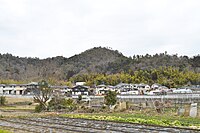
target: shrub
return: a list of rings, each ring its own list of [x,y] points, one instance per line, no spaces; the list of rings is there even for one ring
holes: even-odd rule
[[[75,109],[76,107],[76,106],[73,99],[64,99],[61,101],[61,105],[65,108],[69,109],[71,111]]]
[[[108,91],[108,92],[105,97],[105,104],[109,106],[115,105],[117,101],[117,97],[115,96],[117,96],[116,92],[112,91]]]
[[[20,102],[12,103],[15,105],[32,105],[32,102],[28,101],[23,101],[25,102]]]
[[[58,98],[52,98],[50,102],[49,103],[48,108],[51,110],[55,110],[68,109],[70,111],[74,110],[76,107],[76,106],[73,99]]]
[[[77,101],[77,103],[81,103],[82,97],[82,95],[79,95]]]
[[[38,105],[36,105],[35,110],[36,114],[37,113],[41,112],[45,110],[45,107],[40,104]]]
[[[0,96],[0,106],[1,106],[5,105],[6,101],[6,97],[4,96]]]

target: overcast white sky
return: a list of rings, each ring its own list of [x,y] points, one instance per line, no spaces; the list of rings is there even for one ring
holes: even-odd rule
[[[121,52],[127,56],[131,56],[135,54],[151,54],[160,53],[166,51],[170,54],[186,55],[191,56],[200,54],[200,0],[0,0],[0,53],[10,53],[17,56],[26,57],[35,57],[44,58],[57,56],[61,56],[69,57],[91,48],[99,46],[106,47],[110,47]]]

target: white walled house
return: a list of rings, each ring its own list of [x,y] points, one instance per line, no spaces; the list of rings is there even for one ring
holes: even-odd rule
[[[78,85],[78,86],[73,87],[72,90],[72,95],[89,95],[89,88],[85,86]]]
[[[95,92],[96,90],[95,94],[98,95],[104,95],[110,90],[111,91],[115,91],[113,87],[114,86],[104,85],[99,85],[95,87],[97,88],[96,89]]]
[[[138,95],[139,93],[139,91],[137,90],[131,90],[129,91],[119,93],[122,95]]]
[[[156,90],[152,90],[146,94],[150,95],[157,95],[161,94],[161,90],[157,89]]]
[[[180,88],[172,91],[174,92],[172,93],[191,93],[194,92],[190,89],[186,88]]]
[[[120,90],[120,88],[127,89],[133,88],[133,85],[131,84],[124,83],[120,83],[116,85],[115,88],[119,88]]]
[[[120,83],[118,84],[114,87],[115,89],[118,93],[125,92],[132,90],[133,90],[133,85],[131,84],[124,83]]]
[[[5,85],[4,84],[0,84],[0,94],[3,94],[3,88],[5,88]]]
[[[27,86],[23,84],[24,85],[20,84],[22,85],[16,85],[14,90],[14,94],[19,95],[23,95],[25,90],[27,89]]]
[[[37,92],[38,93],[39,93],[38,90],[39,86],[37,82],[32,82],[28,84],[27,83],[27,87],[25,91],[24,90],[24,95],[32,95]]]
[[[14,84],[8,84],[10,85],[5,85],[5,87],[3,89],[3,94],[8,94],[6,95],[11,94],[15,94],[14,90],[15,90],[16,85]]]
[[[138,85],[140,84],[132,84],[133,88],[133,90],[138,90]]]
[[[79,86],[83,86],[87,83],[85,82],[77,82],[76,81],[75,86],[81,85]]]
[[[32,89],[38,88],[38,84],[35,84],[32,83],[28,84],[11,84],[3,85],[5,84],[0,84],[0,94],[5,95],[25,95],[30,93],[34,90]]]
[[[162,86],[158,84],[154,84],[154,87],[152,84],[151,89],[149,92],[146,93],[149,95],[165,95],[169,92],[169,88],[165,86]]]
[[[147,94],[145,93],[151,89],[151,87],[149,85],[145,84],[141,83],[143,84],[139,84],[138,87],[139,94]]]
[[[71,93],[72,89],[71,89],[67,86],[51,86],[49,87],[53,89],[53,92],[56,92],[61,94],[62,95],[66,95],[70,93]]]
[[[23,95],[25,90],[26,90],[27,86],[24,84],[9,84],[7,85],[0,85],[0,94],[11,95]]]
[[[153,90],[160,89],[158,88],[162,85],[155,83],[151,85],[151,87]]]

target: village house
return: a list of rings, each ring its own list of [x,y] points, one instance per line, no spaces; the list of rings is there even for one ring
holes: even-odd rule
[[[133,90],[133,85],[131,84],[124,83],[120,83],[118,84],[114,87],[116,91],[116,92],[121,93],[122,92],[126,92],[132,90]]]
[[[5,88],[5,85],[4,84],[0,84],[0,94],[3,94],[3,88]]]
[[[123,95],[135,95],[139,94],[139,91],[137,90],[131,90],[127,91],[121,91],[120,94]]]
[[[103,85],[100,85],[96,86],[96,90],[95,94],[98,95],[104,95],[110,90],[111,91],[115,91],[113,86],[107,85],[101,84]]]
[[[190,86],[184,86],[181,88],[186,88],[192,90],[193,92],[200,93],[200,85],[194,85]]]
[[[58,94],[63,95],[70,96],[71,95],[72,89],[67,86],[50,86],[50,88],[52,88],[54,93],[60,93]]]
[[[190,89],[186,88],[179,88],[174,90],[173,89],[173,93],[191,93],[194,92]]]
[[[151,89],[154,90],[158,89],[161,85],[156,83],[155,83],[151,85]]]
[[[140,95],[141,94],[146,94],[148,90],[149,91],[151,88],[149,85],[141,83],[141,85],[140,83],[137,87]]]
[[[135,95],[139,94],[138,90],[137,86],[138,88],[138,84],[130,84],[129,88],[124,89],[119,93],[122,95]]]
[[[151,95],[157,95],[166,94],[168,90],[169,89],[165,86],[163,86],[157,83],[153,83],[155,84],[152,84],[150,89],[148,90],[147,90],[146,94]]]
[[[73,87],[72,90],[72,95],[89,95],[89,87],[80,85]]]
[[[38,89],[39,87],[38,83],[36,82],[32,82],[28,84],[27,83],[26,88],[24,92],[24,95],[33,95],[37,93],[40,93]]]
[[[10,84],[6,85],[2,84],[0,86],[0,94],[7,95],[23,95],[25,90],[26,90],[27,86],[26,84]]]
[[[75,85],[76,86],[80,85],[83,86],[87,83],[85,82],[76,82]]]
[[[133,90],[138,90],[138,85],[140,84],[132,84],[133,88]]]

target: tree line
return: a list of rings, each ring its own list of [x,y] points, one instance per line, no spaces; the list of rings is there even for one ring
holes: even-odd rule
[[[186,70],[182,71],[178,68],[172,67],[160,67],[156,69],[144,70],[139,70],[132,72],[131,71],[128,73],[123,72],[115,74],[107,74],[93,73],[78,75],[70,78],[69,81],[70,83],[74,83],[78,81],[82,81],[86,82],[86,85],[91,86],[103,84],[108,85],[116,85],[119,83],[145,83],[150,85],[154,83],[158,83],[162,85],[164,85],[170,88],[175,87],[180,87],[186,85],[195,85],[200,84],[200,73],[195,73],[194,71]]]

